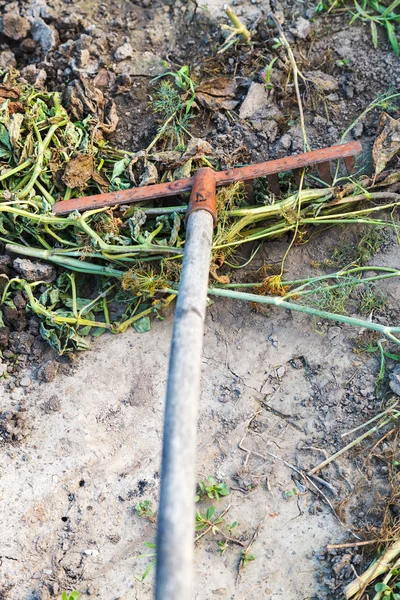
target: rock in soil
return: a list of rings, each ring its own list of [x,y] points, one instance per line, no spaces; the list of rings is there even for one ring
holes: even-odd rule
[[[14,269],[25,279],[29,282],[41,281],[50,282],[54,281],[56,277],[56,269],[51,265],[39,262],[34,262],[25,258],[16,258],[13,262]]]
[[[59,368],[59,363],[55,360],[49,360],[43,365],[39,369],[37,375],[37,379],[44,381],[49,382],[54,380],[58,372]]]
[[[9,339],[9,346],[10,350],[16,354],[23,354],[28,355],[30,352],[35,339],[34,336],[27,332],[21,332],[15,331],[10,334]]]
[[[389,376],[390,380],[389,385],[391,389],[396,395],[400,396],[400,365],[397,365]]]
[[[126,42],[116,50],[114,56],[115,60],[119,62],[132,57],[133,55],[133,50],[132,45],[128,42]]]
[[[30,29],[30,25],[28,20],[16,14],[12,13],[6,13],[3,18],[0,27],[1,32],[7,37],[17,41],[22,39],[26,37]]]
[[[15,56],[10,50],[5,50],[1,52],[0,53],[0,68],[15,68],[17,64]]]
[[[39,17],[33,20],[32,27],[32,36],[35,41],[39,42],[42,48],[43,52],[47,53],[57,47],[59,43],[59,36],[57,30],[53,27],[47,24],[42,18]]]

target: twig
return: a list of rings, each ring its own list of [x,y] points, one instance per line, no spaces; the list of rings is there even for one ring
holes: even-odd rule
[[[336,549],[349,548],[376,544],[380,542],[384,542],[393,541],[391,540],[366,540],[362,541],[354,542],[350,543],[334,544],[330,544],[326,546],[326,550]]]
[[[289,60],[291,64],[293,72],[293,78],[296,94],[299,111],[303,139],[304,151],[310,150],[307,138],[304,115],[301,96],[299,86],[299,75],[304,81],[305,79],[301,73],[298,68],[293,52],[280,24],[273,14],[274,13],[270,13],[269,17],[270,16],[273,20],[278,30],[280,38],[287,52]]]
[[[265,578],[256,584],[251,587],[245,594],[242,599],[243,600],[245,600],[252,591],[257,588],[261,586],[264,582],[268,580],[268,576],[267,578]]]
[[[243,552],[239,563],[237,576],[236,580],[236,584],[238,584],[242,570],[243,570],[246,560],[245,558],[247,555],[258,536],[260,532],[265,518],[265,513],[263,517],[260,521],[251,539]]]

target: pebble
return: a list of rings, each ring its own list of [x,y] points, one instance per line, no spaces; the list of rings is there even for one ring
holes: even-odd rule
[[[37,17],[33,22],[31,27],[32,35],[33,39],[41,45],[43,52],[47,53],[57,47],[59,43],[59,36],[57,30],[53,27],[49,25],[41,18]]]
[[[310,21],[307,20],[302,17],[299,17],[296,22],[294,27],[290,29],[290,32],[296,37],[303,40],[307,39],[311,32],[311,26]]]
[[[7,68],[11,67],[15,68],[17,64],[15,56],[10,50],[3,50],[5,51],[0,52],[0,68]]]
[[[114,56],[115,60],[119,62],[132,57],[133,55],[133,50],[132,45],[128,42],[126,42],[118,48],[117,49],[114,54]]]
[[[30,29],[29,21],[25,18],[13,13],[8,12],[4,16],[2,22],[1,29],[3,34],[7,37],[16,41],[21,40],[26,37]]]
[[[276,370],[277,377],[280,379],[285,375],[286,371],[285,367],[283,365]]]
[[[13,262],[13,268],[29,282],[42,281],[51,282],[55,280],[56,276],[56,269],[51,265],[39,262],[34,262],[25,258],[16,258]]]
[[[25,376],[21,378],[20,382],[20,386],[23,387],[29,387],[31,384],[31,379],[27,376]]]

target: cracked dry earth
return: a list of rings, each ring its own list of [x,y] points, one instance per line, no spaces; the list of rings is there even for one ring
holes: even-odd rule
[[[221,557],[212,534],[201,540],[195,552],[196,583],[194,596],[197,600],[232,599],[298,600],[336,598],[322,555],[326,544],[349,540],[347,525],[341,525],[320,495],[303,489],[293,470],[279,459],[307,470],[340,446],[340,434],[378,411],[373,385],[377,369],[375,360],[352,352],[358,331],[330,323],[313,322],[306,316],[272,309],[267,316],[239,302],[217,300],[207,311],[204,341],[202,385],[198,430],[198,479],[212,475],[228,484],[232,492],[217,505],[218,512],[231,505],[226,522],[238,521],[238,538],[247,544],[260,523],[261,528],[251,550],[257,559],[246,565],[237,581],[240,547],[232,544]],[[63,589],[76,589],[89,598],[149,600],[152,596],[152,573],[142,582],[136,581],[151,559],[136,557],[148,551],[143,542],[154,542],[155,525],[137,516],[133,507],[141,500],[150,499],[155,507],[158,497],[163,407],[173,315],[171,311],[164,322],[154,322],[151,332],[141,335],[132,330],[121,336],[104,336],[95,343],[94,350],[80,355],[69,374],[61,374],[51,383],[34,382],[20,397],[3,395],[2,402],[12,411],[24,406],[14,427],[20,430],[19,443],[3,446],[0,466],[1,528],[0,553],[1,597],[10,600],[42,600],[60,596]],[[348,456],[323,473],[339,496],[321,488],[331,503],[346,496],[353,483],[356,468]],[[328,241],[322,233],[308,244],[293,249],[288,265],[288,275],[295,278]],[[379,265],[398,258],[398,247],[393,244],[374,260]],[[286,241],[267,244],[268,259],[274,261],[287,247]],[[360,494],[373,498],[374,483],[365,478],[360,485]],[[395,303],[397,286],[386,283],[387,296]],[[179,489],[175,500],[179,511]],[[267,255],[256,258],[262,264]]]

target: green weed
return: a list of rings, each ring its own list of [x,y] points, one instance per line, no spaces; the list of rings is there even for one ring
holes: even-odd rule
[[[151,501],[147,500],[145,500],[140,502],[135,506],[136,515],[140,517],[147,518],[150,522],[154,523],[156,522],[154,510],[153,512],[152,507]]]
[[[218,500],[222,497],[229,495],[229,489],[226,483],[218,483],[213,476],[209,476],[207,479],[208,483],[203,481],[199,481],[198,486],[199,490],[196,496],[196,503],[205,496],[208,496],[209,498]]]
[[[79,600],[80,596],[80,593],[76,591],[74,591],[70,593],[68,593],[64,591],[65,592],[62,592],[61,600]]]
[[[332,12],[335,8],[342,7],[346,7],[350,16],[351,16],[350,23],[360,20],[369,24],[371,29],[372,43],[376,49],[378,46],[378,27],[383,27],[386,31],[389,43],[394,53],[399,56],[399,45],[397,37],[398,29],[398,24],[400,20],[400,14],[396,11],[400,6],[400,0],[395,0],[389,3],[384,4],[375,0],[352,0],[349,3],[344,0],[320,0],[315,8],[315,12]]]

